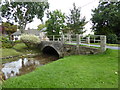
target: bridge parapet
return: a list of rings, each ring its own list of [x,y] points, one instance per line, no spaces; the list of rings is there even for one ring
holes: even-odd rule
[[[48,50],[48,52],[53,53],[53,51],[49,51],[51,50],[51,48],[55,50],[59,56],[60,57],[62,57],[72,55],[87,54],[95,54],[100,53],[100,50],[95,48],[83,46],[79,46],[68,44],[61,43],[60,41],[42,41],[39,46],[40,46],[40,50],[43,51],[45,48],[46,50],[46,47],[50,47],[48,48],[50,49],[47,48]]]
[[[46,36],[50,39],[47,41],[54,42],[59,42],[59,45],[61,41],[61,44],[74,44],[77,46],[75,47],[80,47],[79,46],[84,44],[88,44],[89,47],[92,41],[92,44],[97,42],[98,43],[100,44],[100,48],[99,48],[101,52],[107,51],[106,50],[106,36],[102,35],[94,35],[86,37],[82,36],[84,35],[77,34],[75,35],[70,34],[66,35],[50,35]],[[77,50],[79,50],[79,48],[77,48]]]

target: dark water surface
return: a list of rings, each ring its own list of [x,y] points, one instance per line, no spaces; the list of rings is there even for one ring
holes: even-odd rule
[[[7,63],[3,64],[2,67],[1,72],[2,70],[3,75],[3,79],[5,79],[5,80],[11,77],[19,76],[33,71],[33,69],[34,71],[36,67],[41,66],[50,62],[57,60],[59,58],[56,56],[42,55],[38,56],[33,57],[35,58],[20,58],[15,61],[14,61]]]

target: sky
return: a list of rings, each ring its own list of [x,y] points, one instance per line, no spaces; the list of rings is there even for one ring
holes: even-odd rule
[[[92,14],[91,10],[95,8],[97,8],[98,4],[99,4],[99,0],[48,0],[48,1],[50,5],[49,10],[52,11],[57,9],[60,10],[67,15],[69,15],[70,11],[70,9],[74,8],[73,7],[73,3],[75,3],[77,7],[81,7],[81,17],[85,17],[84,16],[86,17],[86,21],[90,21],[85,25],[85,29],[88,31],[84,34],[88,34],[91,33],[91,29],[90,29],[92,25],[91,21],[90,23],[91,14]],[[35,17],[34,21],[27,25],[26,28],[27,30],[28,27],[32,29],[32,28],[37,29],[37,27],[40,23],[41,25],[41,21],[36,18]],[[46,15],[45,15],[43,19],[45,22],[47,20]]]

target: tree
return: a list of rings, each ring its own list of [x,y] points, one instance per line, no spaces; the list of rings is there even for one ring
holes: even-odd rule
[[[15,20],[13,21],[16,22],[19,24],[21,32],[24,32],[24,30],[27,24],[31,22],[32,22],[34,17],[37,16],[37,18],[39,18],[42,22],[42,18],[44,15],[44,11],[48,8],[49,8],[48,2],[12,2],[14,1],[10,2],[10,3],[8,2],[4,3],[1,7],[2,15],[1,13],[2,17],[6,18],[10,23],[11,20]]]
[[[99,6],[93,10],[91,11],[93,12],[91,20],[92,20],[93,26],[92,28],[95,34],[100,34],[104,35],[117,34],[115,35],[120,36],[120,1],[118,2],[99,2]]]
[[[80,8],[77,8],[75,5],[75,3],[73,3],[73,9],[70,9],[70,14],[71,15],[67,16],[67,26],[68,30],[67,28],[68,32],[78,34],[82,34],[86,31],[82,30],[84,29],[84,25],[88,22],[85,21],[85,17],[83,18],[81,18],[80,12]]]
[[[38,24],[38,30],[40,30],[46,27],[44,24],[40,24],[39,26]]]
[[[14,25],[8,22],[3,22],[1,26],[3,27],[3,31],[4,31],[9,35],[10,35],[15,32],[17,31],[17,25]]]
[[[47,30],[46,30],[48,35],[57,35],[61,34],[59,33],[63,31],[60,31],[64,28],[65,18],[64,12],[63,14],[62,12],[58,10],[55,10],[51,12],[49,11],[48,10],[47,17],[48,18],[49,18],[46,22],[46,24]]]

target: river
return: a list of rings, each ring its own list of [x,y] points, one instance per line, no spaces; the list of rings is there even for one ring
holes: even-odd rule
[[[46,55],[42,54],[42,55],[31,57],[33,58],[19,58],[15,60],[17,61],[13,61],[2,64],[2,70],[1,68],[2,74],[2,78],[5,80],[11,77],[19,76],[27,73],[31,72],[37,68],[35,67],[39,67],[46,64],[59,59],[58,56],[54,56],[53,54],[53,56],[49,55]]]

